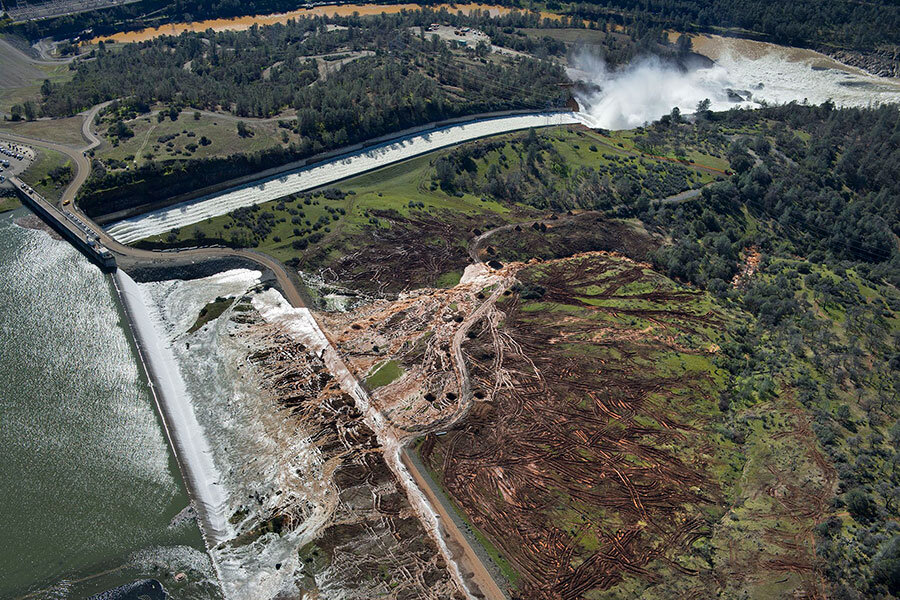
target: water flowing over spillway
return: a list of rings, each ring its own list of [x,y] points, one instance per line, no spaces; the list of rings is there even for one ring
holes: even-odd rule
[[[483,137],[535,127],[584,123],[592,126],[619,129],[638,127],[671,111],[676,106],[685,114],[693,112],[701,100],[709,99],[713,110],[726,110],[733,107],[754,108],[769,104],[806,102],[816,105],[831,99],[837,106],[861,106],[900,101],[900,82],[877,77],[843,65],[816,53],[766,44],[720,38],[715,52],[716,64],[684,71],[653,58],[640,60],[619,71],[609,71],[603,63],[585,54],[575,57],[570,75],[574,79],[583,79],[599,87],[599,91],[584,91],[578,97],[583,113],[540,113],[484,119],[405,136],[391,142],[349,153],[336,159],[119,221],[107,227],[107,232],[120,242],[126,244],[228,213],[236,209],[274,200],[290,194],[310,190],[429,152]]]
[[[265,286],[258,271],[235,270],[200,279],[135,283],[123,275],[119,283],[129,302],[144,304],[128,310],[134,321],[151,374],[170,377],[177,383],[158,395],[193,496],[225,597],[230,600],[259,600],[315,594],[323,598],[367,598],[382,595],[390,582],[366,574],[389,563],[398,569],[398,584],[411,590],[411,597],[449,597],[456,588],[441,552],[416,516],[427,508],[419,497],[407,497],[408,476],[396,472],[398,441],[382,435],[383,417],[367,404],[367,395],[339,357],[307,308],[292,309],[278,292]],[[196,318],[211,302],[228,304],[222,315],[198,326]],[[311,559],[308,548],[329,553],[328,561],[312,570]],[[166,393],[179,395],[175,408],[168,407]],[[182,451],[184,437],[194,446]]]
[[[226,507],[224,495],[220,486],[218,471],[213,461],[205,433],[200,427],[187,393],[186,387],[169,345],[160,335],[160,314],[142,289],[124,271],[118,270],[114,275],[118,291],[129,315],[142,359],[148,371],[155,400],[165,422],[167,434],[170,439],[197,510],[207,545],[214,546],[229,537],[230,529],[225,512]]]
[[[294,427],[283,427],[284,416],[277,413],[252,371],[238,369],[247,362],[248,338],[234,339],[234,323],[228,319],[229,313],[194,332],[189,330],[205,304],[221,297],[236,299],[260,282],[259,271],[235,270],[196,280],[176,280],[136,284],[126,276],[120,276],[120,285],[131,302],[138,300],[146,308],[132,307],[136,330],[144,331],[145,345],[151,346],[143,357],[160,378],[168,377],[174,384],[161,383],[159,393],[163,413],[169,413],[170,432],[195,501],[226,599],[266,600],[284,590],[298,560],[297,548],[314,537],[328,512],[330,490],[319,469],[322,461],[303,433]],[[267,534],[251,541],[243,541],[238,531],[247,524],[264,521],[280,498],[282,489],[294,491],[283,499],[302,493],[299,503],[309,507],[303,526],[285,535]]]
[[[572,113],[537,113],[488,119],[445,127],[401,138],[395,141],[351,153],[319,165],[308,167],[229,190],[120,221],[107,227],[107,231],[118,241],[125,244],[228,213],[238,208],[251,206],[322,186],[429,152],[482,137],[529,128],[579,123],[579,118]]]

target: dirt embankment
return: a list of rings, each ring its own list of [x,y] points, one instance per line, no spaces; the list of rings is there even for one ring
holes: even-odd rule
[[[411,506],[406,493],[385,461],[384,450],[359,409],[332,373],[322,353],[301,343],[294,332],[286,330],[282,323],[265,321],[248,306],[231,317],[244,324],[240,338],[249,345],[248,365],[264,383],[265,391],[276,401],[284,426],[308,433],[310,442],[318,455],[315,468],[323,475],[322,485],[332,490],[325,499],[315,499],[316,509],[296,496],[298,490],[285,490],[284,499],[263,523],[247,524],[235,543],[249,543],[271,531],[282,534],[303,528],[311,541],[300,549],[299,567],[293,574],[298,588],[308,593],[359,599],[395,598],[463,599],[440,552]],[[234,519],[242,518],[239,510]]]

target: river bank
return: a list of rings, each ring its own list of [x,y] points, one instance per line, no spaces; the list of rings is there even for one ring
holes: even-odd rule
[[[254,15],[222,19],[211,19],[194,22],[173,23],[135,31],[123,32],[92,39],[86,42],[92,44],[102,40],[123,43],[141,42],[165,35],[178,35],[186,31],[201,32],[211,29],[215,31],[244,31],[255,25],[261,26],[284,23],[292,19],[320,17],[342,17],[376,15],[384,13],[395,14],[404,11],[422,10],[423,6],[415,4],[332,4],[299,9],[285,13]],[[436,11],[444,9],[454,12],[461,11],[468,14],[477,11],[489,12],[492,16],[499,16],[511,13],[516,9],[504,6],[473,3],[466,4],[440,4],[426,7]],[[560,20],[560,15],[543,11],[539,13],[542,19]]]

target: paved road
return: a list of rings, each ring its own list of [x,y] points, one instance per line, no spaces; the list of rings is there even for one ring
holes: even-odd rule
[[[444,493],[432,485],[430,479],[419,466],[418,461],[412,456],[415,451],[404,448],[400,453],[400,459],[411,475],[415,483],[422,491],[428,501],[440,517],[439,536],[442,528],[446,538],[451,538],[459,547],[454,548],[448,544],[448,548],[455,554],[454,558],[461,567],[467,571],[463,576],[468,580],[476,584],[480,593],[488,600],[507,600],[509,596],[500,587],[478,555],[454,518],[452,510],[440,496]]]
[[[43,59],[36,59],[24,52],[19,48],[9,42],[0,36],[0,45],[4,46],[11,51],[21,55],[23,60],[33,65],[42,66],[58,66],[72,62],[76,57],[73,56],[69,57],[55,59],[46,55],[46,48],[36,48]]]
[[[265,254],[256,251],[214,247],[158,252],[133,248],[118,243],[86,215],[77,208],[74,201],[78,191],[88,177],[91,168],[90,159],[84,154],[102,142],[90,131],[90,126],[97,113],[103,105],[95,107],[86,113],[83,131],[90,144],[84,148],[77,149],[67,145],[1,132],[0,139],[55,150],[69,156],[75,166],[75,173],[72,181],[62,194],[60,207],[62,211],[76,215],[93,228],[101,243],[109,249],[119,259],[124,258],[126,263],[156,265],[196,263],[211,259],[226,258],[239,258],[251,261],[273,273],[285,298],[295,307],[301,307],[305,305],[297,284],[292,276],[281,262]]]

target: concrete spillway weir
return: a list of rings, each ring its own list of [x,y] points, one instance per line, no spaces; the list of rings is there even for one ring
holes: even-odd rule
[[[23,202],[33,210],[36,214],[80,251],[105,271],[115,271],[117,267],[115,258],[106,248],[100,245],[93,230],[77,217],[69,213],[64,213],[50,203],[31,188],[16,178],[11,177],[10,181],[14,186]]]
[[[142,364],[147,374],[155,401],[197,514],[205,544],[209,550],[232,537],[232,528],[228,521],[226,493],[219,484],[220,477],[218,470],[212,459],[211,449],[204,432],[197,419],[187,393],[185,383],[176,363],[171,349],[158,332],[148,299],[134,280],[121,270],[117,270],[113,276],[115,287],[129,319]],[[214,553],[210,553],[217,573],[219,569]]]

